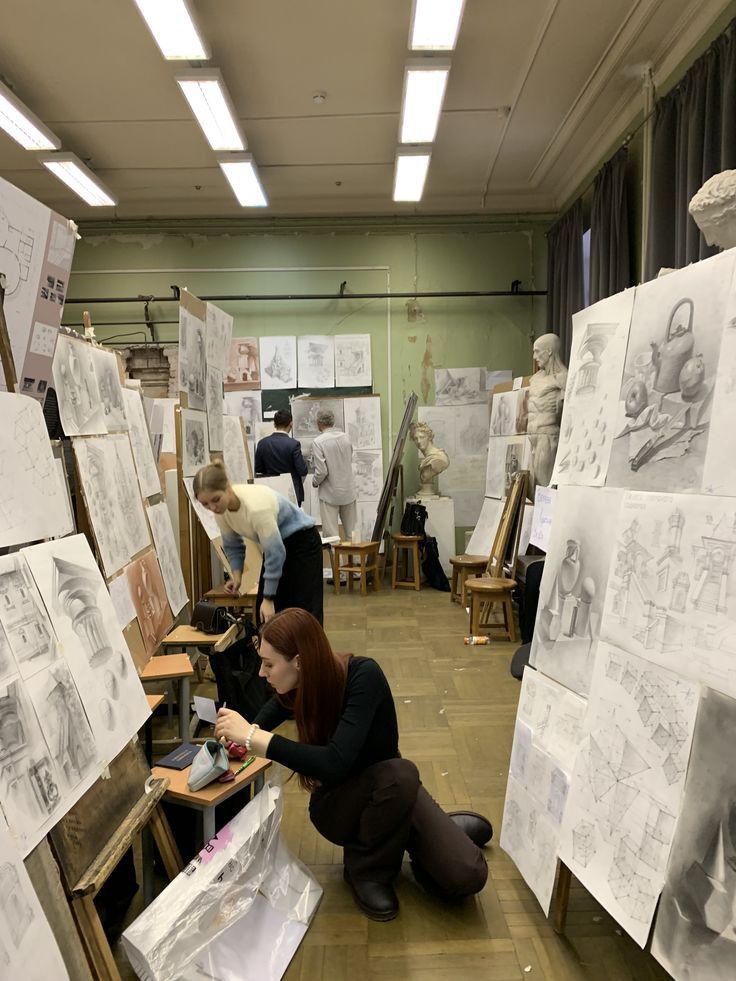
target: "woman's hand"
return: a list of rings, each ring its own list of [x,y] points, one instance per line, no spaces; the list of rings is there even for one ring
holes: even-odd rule
[[[240,572],[233,570],[232,575],[224,587],[225,591],[234,595],[239,595],[242,577],[242,572]]]
[[[233,710],[225,708],[220,708],[218,712],[217,721],[215,727],[215,738],[219,741],[234,742],[240,745],[245,745],[246,738],[251,728],[251,724],[238,713]]]
[[[275,609],[274,600],[263,597],[261,602],[260,611],[260,619],[263,624],[275,615]]]

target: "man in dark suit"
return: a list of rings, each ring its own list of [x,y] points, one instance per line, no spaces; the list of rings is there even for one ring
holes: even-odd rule
[[[274,433],[260,440],[257,445],[255,455],[255,470],[257,475],[274,476],[287,473],[291,474],[298,505],[302,505],[304,498],[302,478],[307,475],[307,465],[303,457],[300,443],[289,435],[292,425],[292,414],[286,410],[276,410],[274,417]]]

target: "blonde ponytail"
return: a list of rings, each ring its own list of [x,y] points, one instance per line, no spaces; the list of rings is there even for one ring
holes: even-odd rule
[[[194,478],[193,483],[193,489],[196,498],[202,492],[224,491],[227,487],[229,482],[223,459],[218,458],[199,469]]]

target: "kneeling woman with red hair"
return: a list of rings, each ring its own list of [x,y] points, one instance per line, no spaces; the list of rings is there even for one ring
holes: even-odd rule
[[[344,847],[344,876],[360,909],[371,919],[390,920],[397,915],[399,907],[393,884],[407,850],[415,877],[429,892],[455,900],[481,891],[489,873],[481,848],[493,835],[489,821],[471,812],[445,813],[423,788],[415,764],[399,755],[396,711],[389,685],[378,663],[367,657],[335,655],[319,622],[307,612],[293,607],[275,615],[261,628],[260,671],[277,693],[250,722],[231,709],[220,709],[215,734],[218,739],[240,743],[259,756],[281,763],[298,774],[301,785],[310,792],[309,811],[311,822],[326,839]],[[295,719],[299,742],[272,732],[290,717]]]

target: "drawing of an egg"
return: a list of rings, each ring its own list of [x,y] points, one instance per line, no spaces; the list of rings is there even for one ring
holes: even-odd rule
[[[107,693],[112,699],[117,700],[120,694],[118,681],[112,671],[107,668],[104,673],[104,682]]]
[[[115,725],[115,715],[113,707],[111,703],[107,698],[103,698],[100,702],[100,713],[103,723],[108,730],[113,730]]]

